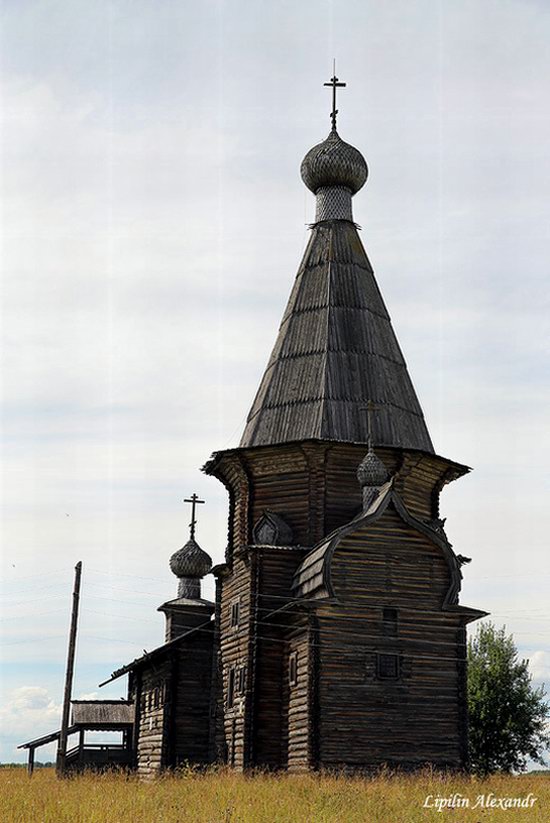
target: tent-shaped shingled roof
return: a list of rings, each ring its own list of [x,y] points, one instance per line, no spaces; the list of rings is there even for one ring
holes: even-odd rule
[[[278,337],[248,419],[241,443],[243,447],[266,445],[309,439],[366,443],[368,434],[364,406],[370,399],[379,407],[373,421],[373,442],[380,446],[392,446],[433,452],[433,447],[413,385],[370,264],[355,225],[350,220],[330,220],[315,223],[280,329]]]

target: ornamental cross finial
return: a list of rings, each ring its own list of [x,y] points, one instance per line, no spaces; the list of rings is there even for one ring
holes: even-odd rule
[[[191,503],[191,512],[190,535],[191,539],[194,539],[195,533],[195,529],[197,521],[196,518],[196,505],[205,503],[205,501],[200,499],[196,493],[193,493],[190,498],[184,499],[183,503]]]
[[[372,413],[376,411],[380,410],[381,406],[376,405],[373,401],[369,399],[366,405],[360,407],[360,411],[366,411],[367,415],[367,443],[369,451],[372,447]]]
[[[338,113],[338,109],[336,107],[336,89],[341,87],[345,87],[347,83],[340,82],[336,76],[335,67],[335,59],[333,62],[333,76],[329,82],[324,84],[323,86],[332,87],[332,110],[331,115],[332,126],[333,130],[336,130],[336,118]]]

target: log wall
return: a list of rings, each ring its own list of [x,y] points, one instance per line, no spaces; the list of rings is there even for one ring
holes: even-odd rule
[[[312,702],[311,697],[313,672],[309,629],[304,629],[290,638],[284,664],[284,690],[286,698],[286,728],[287,766],[289,771],[294,772],[308,771],[312,764],[312,719],[311,714]],[[289,663],[292,655],[296,655],[297,673],[297,678],[294,684],[290,681]]]
[[[285,766],[287,757],[286,734],[286,717],[284,706],[286,684],[284,671],[288,655],[288,645],[285,638],[285,631],[288,621],[283,607],[288,600],[293,575],[303,555],[301,550],[270,547],[255,547],[251,550],[256,554],[258,570],[256,582],[257,593],[254,632],[255,663],[254,668],[254,700],[253,733],[251,756],[255,765],[277,768]],[[293,609],[289,618],[294,624],[295,618]]]
[[[383,762],[403,766],[417,766],[428,762],[442,766],[460,767],[464,762],[463,673],[463,632],[460,616],[440,611],[451,574],[440,549],[401,520],[395,511],[388,510],[377,522],[343,538],[333,554],[332,581],[339,605],[321,608],[319,612],[318,652],[319,656],[319,761],[325,767],[362,766]],[[393,655],[398,662],[398,677],[384,679],[380,667],[381,655]],[[397,625],[384,620],[384,607],[397,610]]]
[[[141,673],[141,680],[138,734],[137,739],[137,768],[140,778],[149,779],[158,775],[167,763],[169,752],[169,747],[171,688],[172,663],[170,657],[157,664],[154,668],[144,668]]]
[[[290,444],[225,453],[214,473],[223,481],[230,493],[230,552],[250,543],[252,528],[267,508],[281,515],[293,529],[293,544],[311,547],[328,534],[346,524],[361,511],[362,495],[357,478],[357,469],[366,452],[366,447],[361,444],[311,442]],[[388,448],[375,450],[395,479],[395,485],[411,514],[421,519],[431,519],[439,516],[439,494],[444,484],[458,475],[460,470],[450,470],[451,463],[437,456]]]
[[[255,571],[254,557],[242,554],[234,556],[232,567],[221,580],[220,607],[219,617],[220,625],[220,653],[219,670],[221,679],[218,712],[223,721],[224,746],[228,764],[241,769],[248,765],[249,755],[250,697],[253,678],[254,652],[252,641],[252,631],[254,619],[254,604],[252,598],[252,582]],[[236,670],[242,667],[246,668],[245,686],[243,694],[234,693],[233,706],[228,706],[228,694],[231,669]],[[232,607],[237,601],[239,605],[239,621],[237,626],[231,626],[231,615]]]
[[[209,763],[210,757],[209,745],[210,737],[210,692],[212,681],[212,633],[205,633],[195,637],[189,646],[182,645],[179,649],[176,663],[177,669],[174,673],[174,687],[175,709],[172,720],[173,728],[171,737],[173,744],[171,755],[171,765],[177,766],[184,763],[197,764]]]
[[[313,618],[307,632],[296,627],[305,622],[298,616],[279,619],[271,615],[290,594],[290,581],[302,555],[252,545],[253,527],[267,508],[282,516],[293,532],[293,545],[307,550],[328,534],[350,522],[361,511],[362,495],[355,473],[365,454],[365,445],[310,441],[222,453],[207,470],[220,478],[229,490],[230,508],[227,563],[219,578],[219,685],[216,714],[219,721],[217,751],[224,750],[227,763],[239,768],[257,765],[298,770],[317,765],[366,764],[386,759],[405,764],[428,761],[452,764],[464,762],[465,740],[463,653],[461,618],[440,611],[449,586],[449,571],[440,549],[390,511],[368,529],[368,534],[347,536],[333,559],[333,583],[341,603]],[[444,484],[466,470],[434,455],[388,448],[376,449],[410,513],[422,521],[439,517],[439,496]],[[377,655],[395,646],[400,657],[400,678],[394,682],[379,679]],[[386,604],[399,609],[399,642],[380,633],[380,609]],[[291,643],[308,645],[300,651],[299,687],[288,688],[288,656]],[[246,667],[245,691],[235,695],[233,707],[227,707],[230,670]],[[239,627],[231,627],[231,605],[239,599]],[[419,654],[427,650],[440,656],[439,662]],[[352,592],[353,610],[347,605]]]

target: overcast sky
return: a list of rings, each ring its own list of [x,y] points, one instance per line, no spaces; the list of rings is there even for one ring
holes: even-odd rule
[[[512,632],[537,681],[550,681],[548,406],[550,155],[550,5],[544,0],[378,0],[328,2],[144,0],[4,0],[0,3],[2,440],[0,760],[16,759],[15,743],[54,729],[59,721],[73,566],[84,561],[82,611],[74,695],[92,694],[111,671],[163,641],[163,618],[154,609],[177,592],[167,559],[186,539],[189,517],[180,500],[195,490],[205,498],[196,538],[217,562],[223,558],[226,537],[227,493],[199,470],[212,451],[237,444],[278,328],[314,214],[314,199],[298,177],[301,158],[329,132],[330,91],[323,88],[336,57],[338,76],[349,84],[340,96],[339,133],[363,152],[371,169],[368,183],[354,201],[354,212],[407,361],[438,453],[474,467],[475,472],[444,490],[441,509],[455,550],[474,559],[466,569],[462,603],[489,611]],[[125,682],[100,690],[105,698],[125,695]]]

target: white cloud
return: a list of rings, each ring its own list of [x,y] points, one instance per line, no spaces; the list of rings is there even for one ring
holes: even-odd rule
[[[550,652],[542,650],[538,650],[529,655],[529,671],[535,681],[542,681],[550,688]]]
[[[55,703],[45,688],[38,686],[22,686],[13,690],[8,694],[6,702],[0,708],[0,727],[4,736],[10,738],[16,738],[19,744],[30,738],[34,738],[56,730],[59,726],[61,714],[61,706]]]

